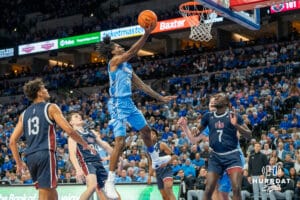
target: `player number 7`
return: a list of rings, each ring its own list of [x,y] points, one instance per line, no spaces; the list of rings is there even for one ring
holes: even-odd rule
[[[218,135],[219,133],[218,139],[220,143],[222,142],[222,138],[223,130],[217,130]]]

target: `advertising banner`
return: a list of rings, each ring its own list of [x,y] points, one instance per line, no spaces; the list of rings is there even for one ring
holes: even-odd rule
[[[162,199],[159,191],[156,184],[151,185],[141,184],[125,184],[123,185],[116,185],[117,190],[121,196],[122,200],[155,200]],[[38,191],[32,186],[0,186],[1,193],[0,194],[0,200],[34,200],[38,199]],[[78,200],[81,194],[85,191],[86,187],[85,185],[60,185],[57,187],[58,197],[59,200]],[[178,196],[179,190],[179,185],[174,185],[173,190],[176,197]],[[95,193],[92,199],[97,200],[96,194]]]
[[[58,49],[58,40],[56,39],[54,40],[52,40],[40,42],[28,44],[23,45],[19,45],[18,48],[18,55],[26,55],[34,53],[43,52],[47,51],[54,50]]]
[[[143,34],[144,34],[144,29],[139,26],[140,25],[134,25],[136,26],[131,26],[127,27],[119,28],[114,29],[105,31],[101,31],[101,41],[103,41],[103,38],[106,36],[110,36],[111,38],[111,40],[123,39],[133,37],[139,36]]]
[[[89,44],[96,43],[100,42],[100,32],[94,32],[96,33],[91,33],[82,35],[69,37],[58,39],[58,47],[59,49],[64,48],[66,48],[78,46]]]
[[[5,58],[14,56],[14,48],[8,48],[4,49],[0,49],[0,58]]]
[[[101,41],[103,41],[103,39],[106,35],[110,36],[112,40],[123,39],[127,38],[140,36],[144,33],[144,29],[139,26],[140,25],[134,25],[136,26],[132,26],[114,29],[105,31],[101,31]],[[181,17],[182,18],[176,18],[167,20],[159,21],[158,20],[157,25],[155,28],[152,32],[153,33],[172,31],[182,29],[189,28],[190,26],[188,22],[185,18]],[[199,17],[195,16],[192,16],[188,18],[193,18],[193,21],[199,21]]]
[[[276,4],[283,2],[281,1],[283,0],[273,0],[269,1],[263,0],[230,0],[230,8],[235,11],[254,10],[252,9],[266,7]]]
[[[274,5],[273,4],[270,8],[270,12],[271,14],[283,12],[294,10],[300,9],[300,0],[296,0],[294,1],[290,1]]]
[[[152,33],[156,33],[163,32],[171,31],[188,28],[190,27],[190,25],[186,19],[182,17],[181,18],[177,18],[166,20],[160,21],[158,22],[156,27],[153,31]],[[187,18],[193,18],[192,21],[197,22],[195,23],[199,22],[199,16],[191,16]]]

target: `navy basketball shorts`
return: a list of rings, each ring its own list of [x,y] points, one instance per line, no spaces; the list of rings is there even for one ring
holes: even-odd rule
[[[240,155],[240,153],[237,149],[237,151],[233,151],[224,153],[217,153],[213,151],[211,152],[208,163],[208,172],[213,172],[219,174],[221,177],[223,174],[225,170],[229,175],[233,172],[235,171],[239,171],[242,172],[243,166],[242,168],[242,163]]]
[[[158,189],[160,190],[164,189],[164,181],[171,180],[173,181],[173,173],[172,169],[170,165],[166,165],[168,166],[156,169],[156,174]]]
[[[83,171],[86,176],[90,174],[95,174],[97,179],[97,183],[99,188],[103,188],[104,187],[104,183],[107,179],[108,175],[107,172],[101,162],[88,162],[84,165],[86,166],[82,166],[83,170]]]
[[[57,169],[55,152],[46,150],[44,151],[38,151],[26,156],[27,158],[27,165],[29,169],[32,179],[37,189],[40,188],[56,188],[57,186]]]

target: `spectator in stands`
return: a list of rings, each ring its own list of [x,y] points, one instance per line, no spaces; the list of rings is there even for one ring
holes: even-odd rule
[[[195,158],[196,159],[192,160],[192,164],[193,164],[197,172],[197,175],[198,173],[201,168],[201,167],[205,167],[205,161],[202,157],[201,159],[200,153],[196,153]]]
[[[199,173],[198,177],[194,178],[194,183],[193,188],[192,190],[188,190],[187,196],[187,200],[193,200],[195,197],[198,200],[202,200],[205,188],[206,183],[207,169],[206,171],[205,167],[201,167],[199,171]]]
[[[127,173],[125,169],[124,168],[121,172],[121,175],[120,176],[116,178],[116,183],[131,183],[132,181],[130,177],[126,175],[128,174]]]
[[[145,169],[141,168],[139,171],[139,174],[136,180],[137,182],[146,183],[147,183],[148,179],[148,177],[146,173]]]
[[[177,175],[177,174],[181,169],[182,171],[182,167],[179,163],[178,159],[174,159],[172,162],[172,166],[170,167],[172,167],[172,171],[174,176]]]
[[[262,199],[262,200],[266,200],[267,198],[266,192],[264,189],[264,178],[262,172],[263,166],[264,168],[267,164],[268,166],[268,160],[266,155],[260,152],[261,148],[261,144],[257,142],[256,142],[254,146],[254,153],[250,155],[248,166],[249,174],[251,176],[252,180],[253,192],[254,196],[254,200],[258,200],[259,199],[259,195]]]
[[[134,169],[132,167],[128,167],[127,170],[127,176],[131,178],[132,182],[137,182],[138,177],[136,175],[135,177]]]
[[[184,171],[185,176],[191,176],[196,177],[196,172],[195,168],[191,165],[191,160],[188,158],[182,166],[182,168]]]
[[[267,157],[269,159],[272,153],[272,151],[269,147],[269,145],[270,144],[266,143],[262,146],[264,147],[261,151],[261,153],[265,154]]]
[[[294,192],[294,185],[293,187],[294,182],[283,173],[285,172],[281,169],[278,169],[277,174],[277,178],[276,176],[274,182],[277,183],[279,182],[278,186],[274,184],[272,187],[272,189],[269,194],[270,200],[275,200],[281,198],[283,198],[287,200],[292,200]],[[276,182],[275,181],[276,179]]]
[[[296,162],[292,159],[291,154],[289,154],[289,153],[285,155],[285,158],[283,162],[283,167],[288,170],[291,170],[289,169],[294,167],[294,162]]]
[[[137,151],[137,147],[134,146],[132,149],[131,153],[132,154],[128,155],[128,160],[129,162],[133,160],[133,161],[138,162],[142,159],[141,158]]]
[[[11,160],[10,159],[8,155],[6,155],[4,159],[4,164],[3,162],[1,169],[2,167],[2,171],[11,171],[13,169],[13,165]]]
[[[284,118],[280,123],[279,128],[282,129],[289,130],[287,129],[291,128],[291,124],[288,120],[288,115],[286,114],[285,113]]]

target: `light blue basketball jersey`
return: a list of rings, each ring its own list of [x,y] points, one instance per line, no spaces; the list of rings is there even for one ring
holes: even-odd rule
[[[109,100],[107,104],[108,110],[112,119],[109,122],[109,127],[113,129],[114,135],[116,137],[120,137],[120,136],[124,137],[126,134],[126,124],[129,123],[134,130],[140,130],[148,124],[142,113],[138,110],[133,101],[131,97],[132,95],[132,91],[131,87],[132,83],[132,75],[133,71],[132,66],[127,62],[125,62],[120,64],[114,72],[109,71],[110,66],[108,64],[108,69],[110,84],[109,93],[111,98]]]
[[[132,95],[131,85],[132,73],[133,72],[131,64],[127,63],[129,62],[124,62],[119,65],[116,70],[112,72],[109,70],[110,66],[108,64],[108,71],[110,83],[109,93],[111,98],[117,98],[128,97]]]

